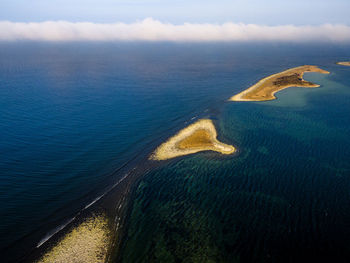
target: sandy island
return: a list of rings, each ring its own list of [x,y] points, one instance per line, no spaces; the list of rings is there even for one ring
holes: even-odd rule
[[[350,62],[337,62],[336,64],[344,66],[350,66]]]
[[[289,69],[285,71],[272,75],[261,80],[257,83],[249,88],[238,94],[234,96],[229,99],[231,101],[264,101],[276,99],[274,94],[279,91],[291,87],[301,87],[310,88],[319,87],[319,85],[306,81],[302,78],[305,72],[316,72],[325,74],[329,74],[329,72],[319,68],[317,66],[305,65],[298,67]]]
[[[164,160],[195,153],[202,151],[215,151],[224,154],[231,154],[236,150],[233,146],[222,143],[217,140],[217,133],[214,125],[212,121],[208,119],[202,119],[185,128],[172,137],[167,141],[159,146],[155,151],[150,157],[150,159],[157,160]]]
[[[106,261],[108,246],[109,246],[111,237],[108,225],[108,221],[103,215],[89,218],[68,233],[50,250],[45,254],[44,254],[40,260],[36,261],[38,263],[53,263],[51,262],[59,263],[76,262],[97,263],[101,262],[102,263]]]

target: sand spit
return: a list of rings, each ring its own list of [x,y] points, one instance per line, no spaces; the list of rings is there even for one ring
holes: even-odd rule
[[[319,85],[306,81],[302,78],[305,72],[316,72],[324,74],[329,74],[329,72],[319,68],[317,66],[305,65],[298,67],[289,69],[285,71],[272,75],[261,80],[257,83],[249,88],[238,94],[234,96],[229,99],[231,101],[264,101],[276,99],[274,94],[279,91],[291,87],[301,87],[310,88],[319,87]]]
[[[335,64],[345,66],[350,66],[350,62],[338,62]]]
[[[111,237],[108,225],[108,219],[104,216],[100,215],[95,217],[90,217],[64,236],[58,243],[38,260],[37,263],[75,263],[79,262],[83,263],[102,263],[106,261],[107,252]]]
[[[195,153],[202,151],[207,151],[209,150],[218,152],[224,154],[231,154],[236,150],[233,146],[222,143],[217,140],[217,133],[214,125],[212,121],[208,119],[201,119],[185,128],[172,137],[167,141],[159,146],[155,151],[150,157],[150,159],[157,160],[164,160]]]

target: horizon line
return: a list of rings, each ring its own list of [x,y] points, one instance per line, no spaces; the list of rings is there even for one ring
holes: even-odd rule
[[[180,24],[164,23],[151,17],[131,23],[125,23],[121,22],[111,23],[75,22],[71,22],[63,20],[36,22],[22,22],[0,21],[0,41],[16,41],[20,40],[41,41],[71,41],[143,41],[154,42],[158,41],[177,42],[249,42],[253,41],[262,42],[271,42],[275,41],[282,42],[304,43],[305,42],[333,42],[350,43],[350,26],[342,24],[334,24],[310,25],[296,26],[291,24],[271,26],[265,25],[228,22],[222,23],[184,23]]]

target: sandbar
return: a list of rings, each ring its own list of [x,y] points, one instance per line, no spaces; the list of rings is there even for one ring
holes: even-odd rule
[[[277,98],[273,95],[279,91],[291,87],[301,87],[310,88],[319,87],[320,85],[309,82],[304,80],[303,76],[305,72],[316,72],[324,74],[329,74],[329,72],[320,68],[316,66],[308,65],[303,66],[295,67],[279,73],[272,75],[261,80],[257,83],[249,88],[234,96],[229,99],[231,101],[264,101],[273,100]]]
[[[214,125],[212,120],[206,119],[201,119],[196,122],[183,129],[174,136],[169,139],[164,143],[159,146],[150,157],[150,159],[155,160],[165,160],[177,157],[195,153],[202,151],[214,151],[218,152],[222,154],[231,154],[237,150],[231,145],[225,144],[217,140],[217,133]]]
[[[344,66],[350,66],[350,62],[337,62],[336,64]]]
[[[51,263],[53,262],[58,263],[76,262],[95,263],[102,263],[106,261],[108,247],[110,243],[111,236],[108,225],[108,221],[105,216],[100,215],[95,217],[91,217],[87,219],[68,233],[52,248],[37,261],[39,263]]]

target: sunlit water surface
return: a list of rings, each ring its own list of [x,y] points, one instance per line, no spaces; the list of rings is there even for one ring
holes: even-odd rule
[[[5,260],[21,255],[22,249],[36,240],[33,236],[43,237],[93,200],[118,178],[114,171],[137,156],[149,154],[160,142],[197,118],[204,117],[212,118],[217,126],[220,140],[238,147],[240,153],[229,157],[223,157],[216,153],[201,153],[167,162],[145,176],[135,191],[122,254],[123,262],[296,262],[306,258],[311,261],[319,259],[350,262],[350,68],[334,65],[336,61],[350,59],[349,46],[316,46],[212,44],[88,44],[84,43],[68,44],[9,43],[0,45],[0,247]],[[314,64],[333,73],[329,75],[305,74],[306,79],[322,85],[316,89],[289,88],[277,94],[278,100],[260,103],[228,102],[229,97],[253,84],[263,77],[285,69],[305,64]]]

